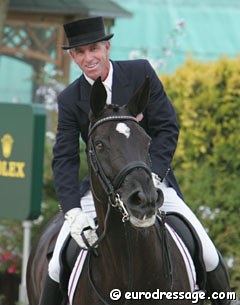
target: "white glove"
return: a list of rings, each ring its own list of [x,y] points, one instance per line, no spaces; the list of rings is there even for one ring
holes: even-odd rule
[[[152,177],[154,186],[157,188],[161,188],[162,184],[160,177],[156,174],[152,172]]]
[[[89,216],[80,209],[82,208],[74,208],[70,210],[65,214],[65,219],[66,219],[70,227],[70,233],[72,237],[82,249],[88,247],[81,235],[84,230],[84,235],[88,242],[91,247],[98,239],[98,237],[96,233],[96,226],[94,220]]]

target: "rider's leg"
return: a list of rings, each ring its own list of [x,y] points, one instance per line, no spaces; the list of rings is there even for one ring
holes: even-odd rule
[[[40,298],[39,305],[60,305],[63,299],[63,296],[61,292],[59,287],[59,283],[50,278],[51,277],[47,274],[44,284],[42,292]]]
[[[223,263],[221,256],[219,256],[216,248],[210,239],[200,222],[191,210],[177,194],[173,188],[167,186],[165,182],[160,185],[164,195],[164,203],[160,210],[167,212],[175,212],[180,214],[187,218],[194,228],[197,233],[201,242],[203,251],[203,258],[205,266],[207,273],[207,285],[206,289],[209,294],[213,292],[230,292],[230,287],[229,280],[227,271]],[[230,301],[224,300],[217,300],[211,304],[218,305],[225,305],[230,304]],[[219,280],[213,280],[217,278]]]
[[[54,250],[53,255],[49,263],[48,268],[48,273],[45,280],[41,293],[39,305],[60,305],[62,300],[63,300],[63,296],[61,292],[59,284],[60,282],[60,270],[59,257],[62,246],[69,233],[69,227],[67,222],[65,221],[59,233]]]
[[[229,292],[230,290],[230,284],[229,277],[222,258],[220,253],[218,253],[219,255],[219,263],[217,267],[214,270],[207,273],[207,278],[206,289],[209,296],[210,297],[215,292],[219,292],[217,293],[224,292]],[[231,300],[223,300],[217,299],[219,300],[213,300],[211,301],[213,305],[220,305],[231,304]]]
[[[49,263],[48,270],[48,274],[45,281],[41,295],[39,305],[58,305],[62,304],[58,301],[63,299],[62,293],[61,293],[59,284],[60,282],[60,269],[59,256],[63,245],[65,241],[68,236],[70,231],[68,223],[65,221],[59,233],[54,250],[52,257]],[[89,191],[81,198],[81,206],[84,212],[94,218],[96,215],[94,204],[91,192]]]

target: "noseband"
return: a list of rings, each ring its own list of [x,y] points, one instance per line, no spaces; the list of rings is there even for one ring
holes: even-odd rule
[[[99,126],[107,122],[114,121],[132,121],[138,124],[137,120],[131,116],[110,116],[105,118],[101,119],[91,126],[90,127],[88,136],[89,140],[89,157],[91,166],[95,173],[98,177],[102,185],[102,186],[106,193],[112,206],[119,208],[123,216],[122,221],[124,222],[129,219],[128,213],[117,192],[126,177],[129,173],[135,169],[141,168],[145,170],[150,177],[152,172],[145,162],[141,161],[135,161],[129,163],[121,169],[112,181],[107,177],[103,168],[97,157],[94,145],[91,137],[94,130]]]

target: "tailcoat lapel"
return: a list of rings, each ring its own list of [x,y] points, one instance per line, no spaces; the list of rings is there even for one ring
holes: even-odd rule
[[[120,106],[125,104],[129,101],[131,94],[131,88],[130,83],[127,77],[123,67],[118,63],[120,62],[116,62],[112,61],[113,67],[113,74],[112,97],[112,103],[120,105]],[[90,109],[89,101],[90,99],[91,90],[91,86],[87,81],[83,75],[81,75],[79,79],[79,99],[77,102],[78,106],[87,114],[89,113]]]
[[[131,89],[129,80],[127,77],[123,67],[121,66],[119,62],[113,62],[115,61],[112,62],[113,66],[113,77],[112,96],[112,103],[120,105],[120,106],[126,104],[129,100],[131,93]]]
[[[91,91],[91,87],[92,87],[87,81],[83,75],[81,75],[79,79],[79,89],[78,87],[79,93],[79,100],[77,101],[77,105],[87,114],[88,114],[90,110],[90,106],[89,102]]]

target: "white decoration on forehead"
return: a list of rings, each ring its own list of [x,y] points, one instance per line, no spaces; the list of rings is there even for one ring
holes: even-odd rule
[[[118,123],[116,127],[116,131],[117,131],[122,134],[126,136],[126,138],[129,138],[130,136],[130,128],[124,123]]]

